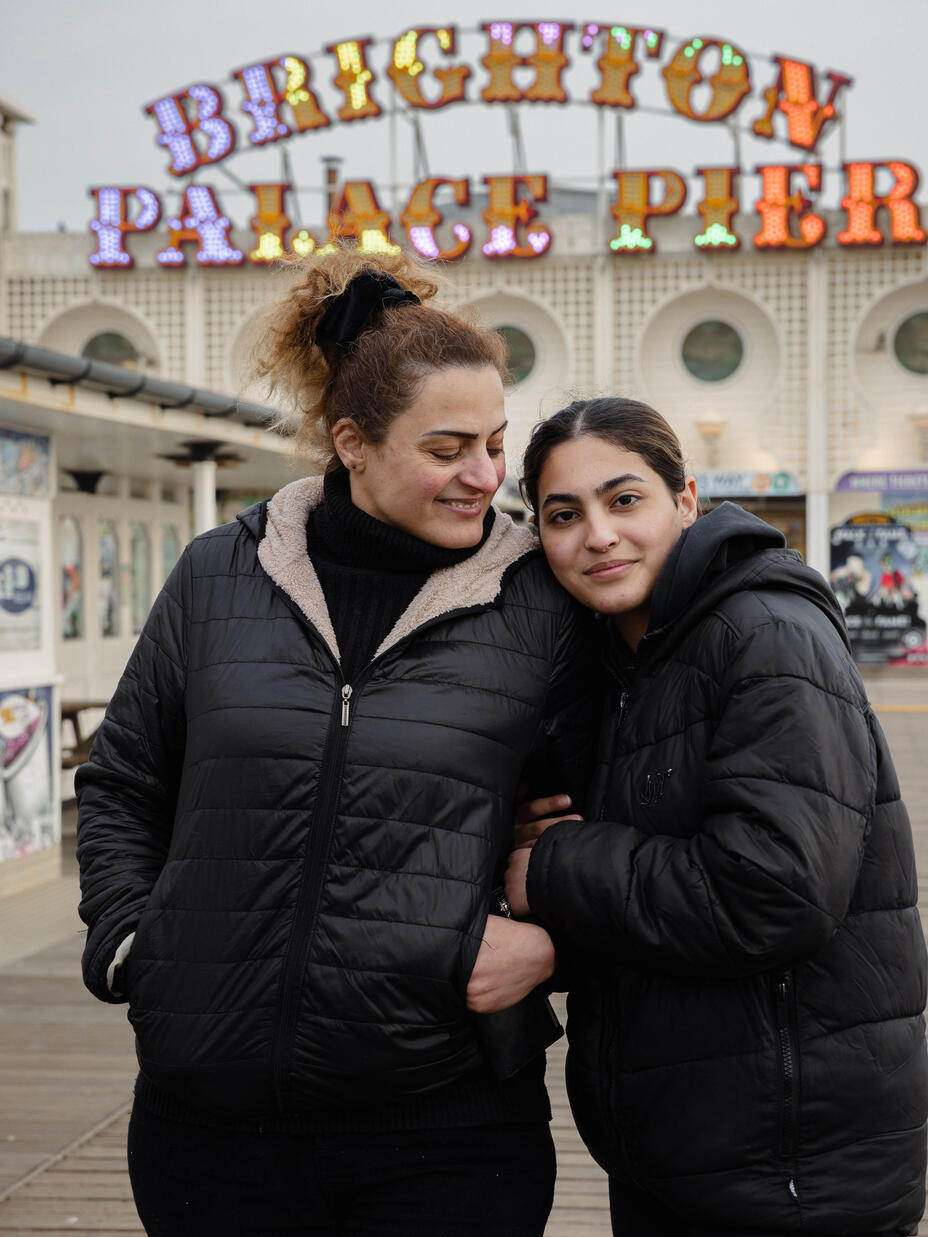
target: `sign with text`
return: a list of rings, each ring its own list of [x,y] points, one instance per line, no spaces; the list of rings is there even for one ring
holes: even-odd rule
[[[218,83],[201,81],[166,94],[146,106],[172,177],[184,178],[179,209],[166,212],[160,194],[140,184],[93,187],[97,215],[89,224],[97,245],[88,260],[95,269],[122,270],[133,266],[128,241],[164,223],[164,243],[155,256],[164,269],[184,268],[190,257],[200,266],[267,265],[289,252],[305,256],[347,238],[365,253],[395,252],[394,227],[403,227],[405,243],[425,258],[452,261],[469,252],[475,239],[470,225],[452,214],[470,203],[471,181],[449,169],[414,184],[396,221],[384,211],[372,180],[348,179],[333,196],[322,233],[292,224],[294,185],[282,180],[249,184],[254,245],[239,247],[232,238],[233,223],[213,186],[193,179],[242,150],[277,146],[301,135],[374,121],[387,110],[415,117],[468,102],[507,109],[583,103],[619,114],[639,107],[636,78],[648,61],[659,70],[667,110],[701,125],[738,125],[758,139],[783,141],[798,153],[788,162],[774,160],[754,168],[762,190],[752,206],[758,225],[751,241],[758,250],[809,250],[823,242],[827,223],[814,207],[825,173],[817,149],[839,118],[838,105],[853,80],[845,74],[777,53],[761,66],[730,39],[693,35],[677,42],[657,28],[583,21],[499,19],[481,23],[478,52],[470,64],[458,54],[458,29],[453,25],[411,27],[387,41],[387,58],[376,59],[383,42],[354,36],[331,44],[313,58],[287,52],[237,68],[231,75],[236,98],[228,102]],[[840,246],[919,245],[927,241],[914,196],[920,180],[916,167],[902,158],[843,162],[841,205],[847,216],[835,239]],[[484,258],[537,260],[550,249],[551,235],[539,209],[548,199],[548,174],[539,172],[482,177],[486,198],[479,251]],[[656,252],[651,222],[680,213],[687,199],[687,181],[678,169],[655,166],[612,171],[610,252],[619,256]],[[696,168],[700,184],[693,244],[699,251],[730,252],[739,249],[740,165]],[[589,89],[574,91],[569,72],[578,59],[595,72]]]

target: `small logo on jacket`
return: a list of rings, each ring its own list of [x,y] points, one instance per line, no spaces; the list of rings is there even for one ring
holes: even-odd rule
[[[654,775],[648,774],[641,785],[639,793],[639,803],[646,807],[659,803],[662,799],[667,782],[673,772],[672,767]]]

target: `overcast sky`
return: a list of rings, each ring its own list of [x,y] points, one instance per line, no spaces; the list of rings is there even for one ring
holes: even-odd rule
[[[390,121],[384,117],[306,134],[257,150],[245,150],[250,124],[238,109],[241,92],[230,73],[246,65],[292,52],[310,60],[319,99],[330,113],[340,104],[327,44],[363,35],[390,42],[412,25],[456,25],[462,33],[456,61],[472,65],[468,97],[475,98],[487,77],[478,62],[486,43],[465,32],[493,19],[597,20],[605,7],[615,20],[667,31],[660,61],[645,62],[632,87],[642,104],[669,111],[660,70],[681,40],[694,36],[722,36],[749,54],[753,91],[738,115],[748,125],[761,111],[760,92],[774,79],[773,52],[790,55],[856,79],[844,97],[844,147],[849,158],[904,158],[928,173],[924,54],[928,29],[928,0],[848,0],[840,6],[825,0],[639,0],[621,5],[563,3],[544,8],[514,0],[498,3],[360,0],[345,4],[307,0],[187,0],[187,4],[131,4],[118,0],[0,0],[0,94],[34,114],[37,123],[19,129],[19,223],[22,230],[85,230],[93,214],[89,185],[147,185],[163,196],[166,211],[176,208],[179,191],[144,105],[199,81],[219,85],[239,135],[239,149],[223,165],[241,181],[283,181],[281,150],[289,152],[303,220],[311,225],[320,217],[321,155],[340,155],[345,177],[374,179],[385,207],[391,203]],[[564,76],[575,106],[519,105],[527,168],[574,184],[595,176],[597,165],[597,109],[585,104],[596,58],[581,53],[576,29],[564,43],[574,65]],[[512,143],[503,107],[459,105],[421,116],[430,174],[478,178],[512,171]],[[625,167],[674,167],[687,174],[702,163],[734,163],[733,135],[720,124],[699,125],[677,116],[634,111],[623,118]],[[246,225],[252,203],[217,166],[199,170],[197,181],[212,184],[233,222]],[[746,170],[761,162],[801,162],[801,152],[741,135],[740,162]],[[396,179],[412,181],[411,127],[402,116],[397,123]],[[382,107],[394,98],[383,72],[389,47],[383,42],[368,51],[376,77],[372,92]],[[842,139],[836,132],[819,150],[826,166],[839,164]],[[611,113],[605,138],[609,168],[615,167],[615,126]],[[422,47],[429,68],[441,64],[434,41]],[[829,199],[841,195],[837,171],[828,177]],[[742,193],[747,207],[753,203],[753,185]]]

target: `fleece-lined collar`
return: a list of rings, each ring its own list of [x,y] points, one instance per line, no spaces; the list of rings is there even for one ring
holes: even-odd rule
[[[374,653],[379,656],[422,625],[452,611],[493,603],[499,593],[505,571],[514,563],[537,547],[533,533],[498,510],[489,536],[479,550],[463,562],[434,572]],[[306,525],[310,513],[323,500],[323,477],[305,477],[291,483],[279,491],[268,504],[266,531],[258,546],[258,559],[270,578],[291,598],[325,641],[336,660],[341,660],[336,638],[318,577],[306,552]]]

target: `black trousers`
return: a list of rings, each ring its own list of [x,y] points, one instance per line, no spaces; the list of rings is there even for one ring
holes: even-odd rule
[[[546,1123],[366,1134],[306,1135],[236,1133],[171,1122],[151,1113],[136,1101],[129,1126],[128,1161],[136,1208],[150,1237],[542,1237],[553,1199],[555,1156],[550,1131]]]

